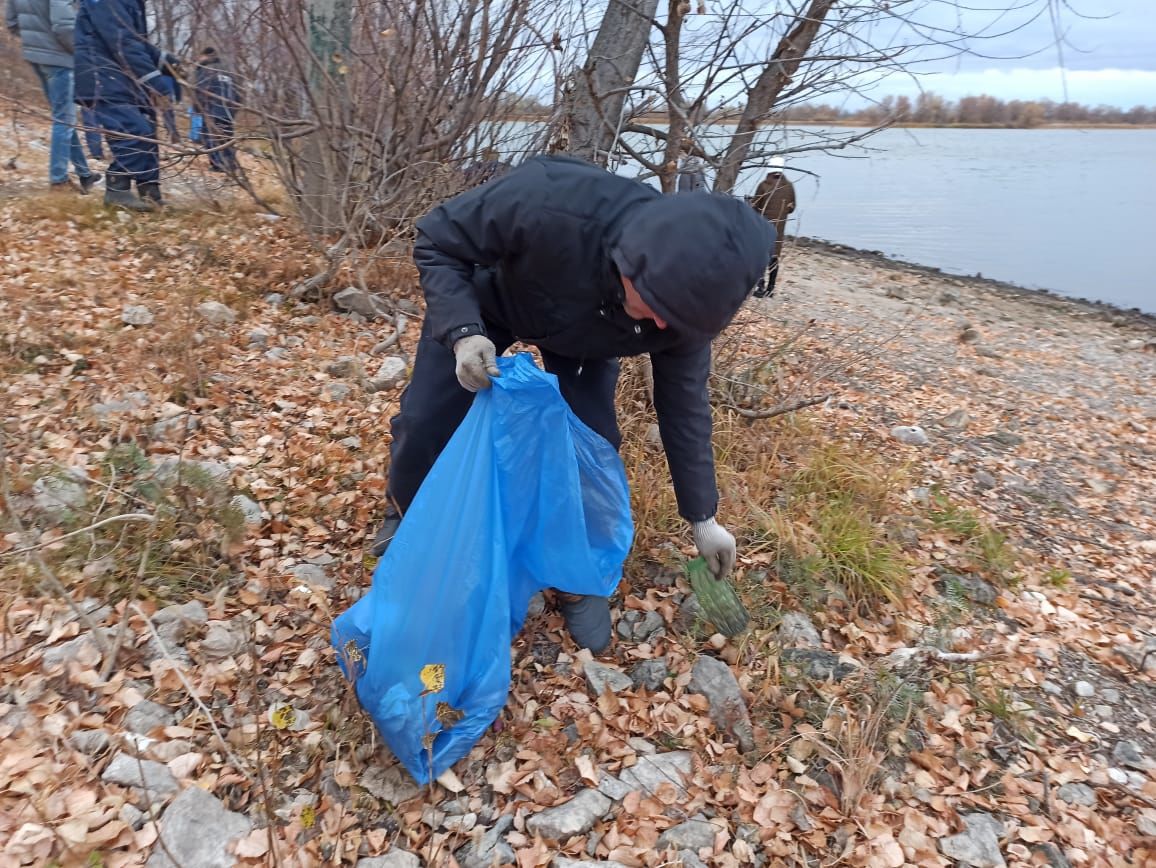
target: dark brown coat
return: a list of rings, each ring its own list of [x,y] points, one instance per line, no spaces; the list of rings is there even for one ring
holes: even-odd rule
[[[796,194],[792,183],[781,172],[770,172],[760,184],[752,201],[753,207],[774,225],[777,236],[774,253],[775,259],[780,256],[784,241],[786,221],[789,215],[796,209]]]

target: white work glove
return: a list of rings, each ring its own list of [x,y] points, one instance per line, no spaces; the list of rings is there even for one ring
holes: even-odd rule
[[[456,375],[462,387],[472,393],[490,387],[490,377],[501,376],[496,360],[496,346],[487,337],[480,335],[472,335],[460,339],[454,343],[453,348],[456,360]]]
[[[735,537],[713,518],[704,521],[694,522],[692,526],[692,533],[695,544],[716,580],[726,579],[735,565],[737,551]]]

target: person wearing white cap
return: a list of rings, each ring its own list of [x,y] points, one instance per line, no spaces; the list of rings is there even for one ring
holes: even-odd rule
[[[792,183],[784,176],[785,160],[781,157],[776,157],[771,159],[768,165],[770,170],[759,186],[752,201],[753,207],[775,227],[776,237],[773,254],[766,278],[754,292],[757,297],[772,297],[777,278],[785,235],[785,229],[788,216],[796,209],[796,194]]]

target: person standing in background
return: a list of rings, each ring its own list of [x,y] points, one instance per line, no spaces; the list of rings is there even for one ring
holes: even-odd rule
[[[136,211],[150,211],[164,206],[160,186],[160,166],[157,133],[157,104],[164,111],[177,95],[176,81],[171,73],[176,61],[147,40],[148,26],[144,0],[81,0],[76,23],[76,99],[82,106],[93,109],[111,151],[112,160],[107,173],[104,203]]]
[[[76,127],[76,108],[74,100],[74,32],[76,13],[72,0],[8,0],[5,17],[8,30],[20,39],[24,58],[36,72],[51,108],[52,124],[49,163],[49,185],[55,189],[76,189],[86,195],[100,179],[100,175],[91,171],[87,163]],[[70,161],[78,177],[79,188],[70,180],[68,171]]]
[[[210,171],[232,174],[236,172],[238,165],[234,147],[231,143],[235,134],[234,112],[239,102],[239,94],[232,75],[226,68],[215,48],[206,46],[198,56],[193,100],[194,108],[203,118],[202,146],[209,150]]]
[[[752,201],[753,207],[775,227],[776,237],[773,254],[766,279],[754,292],[755,297],[769,297],[773,295],[781,260],[787,218],[796,209],[796,196],[793,184],[784,176],[785,160],[779,156],[769,162],[770,171],[760,184]]]

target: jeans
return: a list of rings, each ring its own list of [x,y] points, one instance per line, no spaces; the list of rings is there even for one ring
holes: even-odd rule
[[[87,163],[75,125],[76,119],[76,107],[74,101],[73,72],[71,68],[38,64],[32,64],[41,82],[46,97],[50,105],[53,124],[50,145],[49,178],[51,183],[62,183],[68,180],[68,168],[70,160],[79,177],[86,178],[92,174]]]

